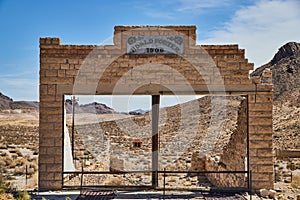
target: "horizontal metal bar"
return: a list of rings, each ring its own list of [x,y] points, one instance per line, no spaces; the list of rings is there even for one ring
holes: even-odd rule
[[[169,191],[188,191],[207,192],[222,192],[226,193],[237,192],[249,192],[249,189],[244,187],[195,187],[177,187],[179,186],[173,187],[168,187],[164,188],[160,187],[153,188],[152,185],[134,185],[136,186],[121,185],[115,186],[117,185],[87,185],[82,187],[82,189],[86,189],[85,188],[89,189],[106,190],[112,190],[112,189],[116,190],[120,189],[124,190],[150,190],[154,189],[158,191],[166,190]],[[63,186],[64,190],[80,188],[80,186]]]
[[[175,174],[192,173],[202,174],[217,173],[215,174],[226,173],[248,173],[248,171],[127,171],[119,172],[101,171],[71,171],[69,172],[63,172],[63,174],[122,174],[147,173],[159,173],[164,174],[162,173]]]
[[[143,190],[148,189],[153,189],[152,185],[86,185],[81,187],[84,189],[85,188],[91,188],[104,189],[126,189],[131,190],[131,189],[135,190],[139,189]],[[80,185],[76,186],[67,186],[63,185],[63,189],[72,189],[81,188]]]

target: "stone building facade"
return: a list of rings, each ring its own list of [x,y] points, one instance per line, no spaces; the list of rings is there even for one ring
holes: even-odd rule
[[[272,84],[262,82],[260,77],[249,78],[249,70],[253,70],[253,64],[248,62],[243,49],[239,49],[238,45],[196,45],[196,26],[116,26],[114,32],[114,45],[69,45],[61,44],[60,38],[40,38],[40,107],[39,154],[39,189],[61,189],[63,181],[63,149],[64,95],[73,95],[85,94],[89,95],[126,94],[158,95],[165,94],[188,94],[219,95],[248,95],[248,121],[250,168],[252,172],[253,188],[273,188],[274,171],[273,166],[272,137]]]

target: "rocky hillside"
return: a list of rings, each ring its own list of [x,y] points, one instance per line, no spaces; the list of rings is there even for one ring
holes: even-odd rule
[[[269,68],[272,72],[272,76],[274,88],[274,95],[273,118],[274,140],[274,149],[300,149],[300,140],[299,136],[300,128],[300,43],[293,42],[289,42],[281,47],[270,62],[256,69],[251,75],[254,76],[260,76],[264,69]]]
[[[223,150],[237,126],[237,115],[241,105],[242,97],[227,97],[226,99],[215,97],[213,100],[209,97],[203,97],[203,98],[175,106],[160,109],[159,127],[160,141],[160,151],[161,157],[166,157],[165,161],[169,161],[165,166],[174,162],[183,154],[183,158],[178,161],[176,167],[171,165],[171,169],[175,168],[186,169],[186,158],[190,159],[194,151],[198,151],[202,153],[215,154],[220,154]],[[105,121],[95,124],[80,125],[76,126],[76,134],[79,142],[76,146],[90,151],[94,158],[109,158],[109,155],[103,154],[112,154],[128,156],[129,152],[133,151],[131,158],[137,157],[137,160],[145,160],[146,163],[151,160],[151,112],[145,114],[123,119],[110,121]],[[142,140],[142,148],[134,149],[132,144],[135,139]],[[136,170],[146,169],[145,164],[138,165],[132,161],[136,165],[132,166]],[[223,121],[218,118],[223,117],[233,119]],[[224,116],[224,105],[226,105],[226,116]],[[212,101],[214,101],[214,107],[210,106]],[[90,135],[87,137],[87,132]]]
[[[119,113],[117,112],[112,108],[111,108],[106,105],[102,103],[94,102],[86,104],[80,105],[76,102],[74,105],[75,107],[75,113],[85,113],[102,114],[115,114]],[[72,100],[68,99],[67,99],[65,104],[66,112],[68,113],[72,113]]]
[[[278,51],[270,62],[256,69],[251,75],[254,76],[260,76],[264,69],[268,68],[272,71],[272,75],[274,88],[274,103],[284,103],[289,102],[289,104],[295,106],[300,107],[300,97],[299,99],[300,93],[300,43],[290,42],[280,47]]]
[[[12,99],[8,97],[1,93],[0,94],[0,110],[9,109],[10,109],[10,105],[13,101]]]
[[[0,94],[0,111],[5,110],[12,110],[19,109],[23,110],[32,109],[38,109],[39,105],[38,102],[28,101],[13,101],[13,99],[8,97],[1,93]]]

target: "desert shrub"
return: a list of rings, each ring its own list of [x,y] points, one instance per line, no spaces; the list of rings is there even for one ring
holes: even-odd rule
[[[31,197],[26,190],[22,191],[18,191],[18,198],[17,196],[16,200],[30,200],[31,198]]]
[[[293,176],[292,180],[291,185],[293,188],[299,188],[300,186],[300,175],[295,175],[297,176]]]
[[[22,157],[22,154],[20,150],[18,150],[20,149],[16,150],[16,153],[18,157]]]
[[[24,158],[19,158],[21,159],[17,159],[16,162],[16,166],[21,166],[25,165],[25,164],[27,160]]]
[[[2,143],[0,145],[0,149],[7,149],[7,145]]]
[[[292,163],[288,163],[287,165],[287,169],[294,170],[296,170],[296,165]]]
[[[5,167],[6,163],[3,159],[0,159],[0,166],[2,169],[4,165]]]
[[[14,200],[13,195],[11,194],[6,193],[2,193],[1,195],[0,193],[0,200]]]
[[[12,154],[17,152],[17,151],[14,146],[14,149],[9,149],[9,152]]]
[[[0,174],[0,200],[12,200],[14,199],[12,194],[7,193],[10,191],[11,191],[10,184],[11,183],[7,182],[5,177]]]
[[[124,180],[115,178],[113,179],[112,179],[106,184],[111,185],[117,186],[122,185],[124,184]]]
[[[297,162],[296,164],[296,168],[299,169],[300,169],[300,162]]]
[[[22,167],[16,167],[14,173],[15,176],[20,176],[26,173],[24,172],[26,171],[24,166],[20,166]]]
[[[7,152],[2,152],[0,156],[5,157],[9,156],[8,155]]]
[[[5,166],[10,168],[14,168],[16,166],[15,161],[8,157],[8,158],[5,159]]]
[[[18,154],[14,153],[12,155],[11,153],[11,158],[14,160],[18,158]]]
[[[33,170],[34,172],[38,170],[38,168],[37,164],[33,163],[30,163],[29,168]]]

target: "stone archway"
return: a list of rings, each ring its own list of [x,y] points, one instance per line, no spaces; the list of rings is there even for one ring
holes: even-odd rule
[[[248,114],[249,120],[248,124],[249,140],[249,163],[253,176],[253,189],[273,188],[273,174],[272,131],[272,98],[273,92],[271,83],[262,83],[260,78],[249,78],[249,70],[253,70],[253,64],[248,62],[244,55],[244,50],[239,49],[238,45],[196,45],[196,26],[116,26],[114,34],[114,45],[99,46],[95,45],[65,45],[61,43],[59,38],[40,38],[40,120],[39,143],[39,189],[61,189],[63,178],[63,140],[62,136],[63,130],[63,109],[64,95],[69,94],[139,94],[154,95],[167,94],[174,91],[183,94],[191,94],[189,93],[216,95],[221,94],[248,95]],[[159,70],[154,73],[151,67],[153,63],[168,67],[179,73],[170,73],[170,70]],[[141,71],[134,66],[147,66]],[[134,73],[139,74],[139,79],[131,77],[136,77]],[[192,90],[186,89],[187,82]],[[153,44],[157,40],[158,45]]]

